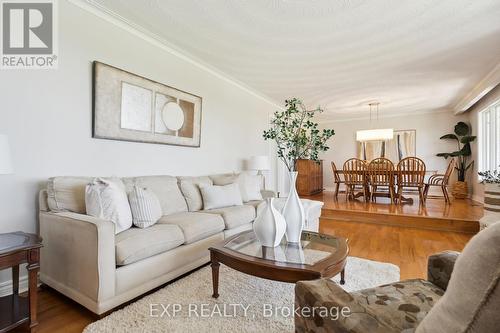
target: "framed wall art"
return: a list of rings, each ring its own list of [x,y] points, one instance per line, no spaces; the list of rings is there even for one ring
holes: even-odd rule
[[[387,158],[396,163],[405,157],[416,156],[416,130],[394,130],[394,135],[392,140],[358,142],[358,158],[365,160],[370,161],[376,158],[383,157]]]
[[[201,131],[202,98],[186,92],[148,79],[100,62],[94,61],[93,66],[93,137],[105,139],[196,147],[200,147]]]

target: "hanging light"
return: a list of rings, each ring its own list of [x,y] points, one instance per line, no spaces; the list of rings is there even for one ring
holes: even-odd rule
[[[356,132],[356,140],[360,142],[371,141],[378,141],[393,140],[393,129],[371,129],[369,130],[360,130]],[[381,104],[377,102],[369,104],[370,110],[370,126],[372,122],[372,108],[375,107],[376,109],[376,117],[378,123],[378,118],[379,104]]]

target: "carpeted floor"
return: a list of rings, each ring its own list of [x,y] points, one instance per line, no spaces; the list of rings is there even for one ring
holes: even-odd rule
[[[247,275],[221,265],[220,269],[219,298],[215,301],[211,296],[212,291],[211,268],[207,266],[124,308],[115,312],[104,318],[87,326],[84,333],[105,332],[237,332],[294,332],[293,315],[294,293],[294,284],[271,281]],[[349,256],[346,268],[346,284],[342,287],[348,291],[363,289],[399,280],[399,268],[392,264],[377,262]],[[338,283],[339,277],[332,279]]]

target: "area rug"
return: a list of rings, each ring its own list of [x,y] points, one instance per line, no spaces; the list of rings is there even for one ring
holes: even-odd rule
[[[83,332],[89,333],[100,332],[194,332],[294,332],[293,310],[294,300],[294,284],[277,282],[250,276],[222,265],[220,266],[219,297],[216,301],[212,297],[211,267],[206,266],[150,295],[87,326]],[[399,280],[399,268],[394,265],[349,256],[346,267],[346,282],[343,288],[347,291],[352,291],[369,288]],[[339,276],[331,279],[338,282]]]

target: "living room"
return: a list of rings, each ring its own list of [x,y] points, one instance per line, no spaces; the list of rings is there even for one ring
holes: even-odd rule
[[[275,0],[271,1],[191,1],[45,0],[25,2],[1,0],[2,31],[0,155],[0,332],[27,330],[42,332],[236,332],[495,332],[500,321],[497,311],[500,299],[500,186],[500,4],[496,1],[448,1],[396,2]]]

